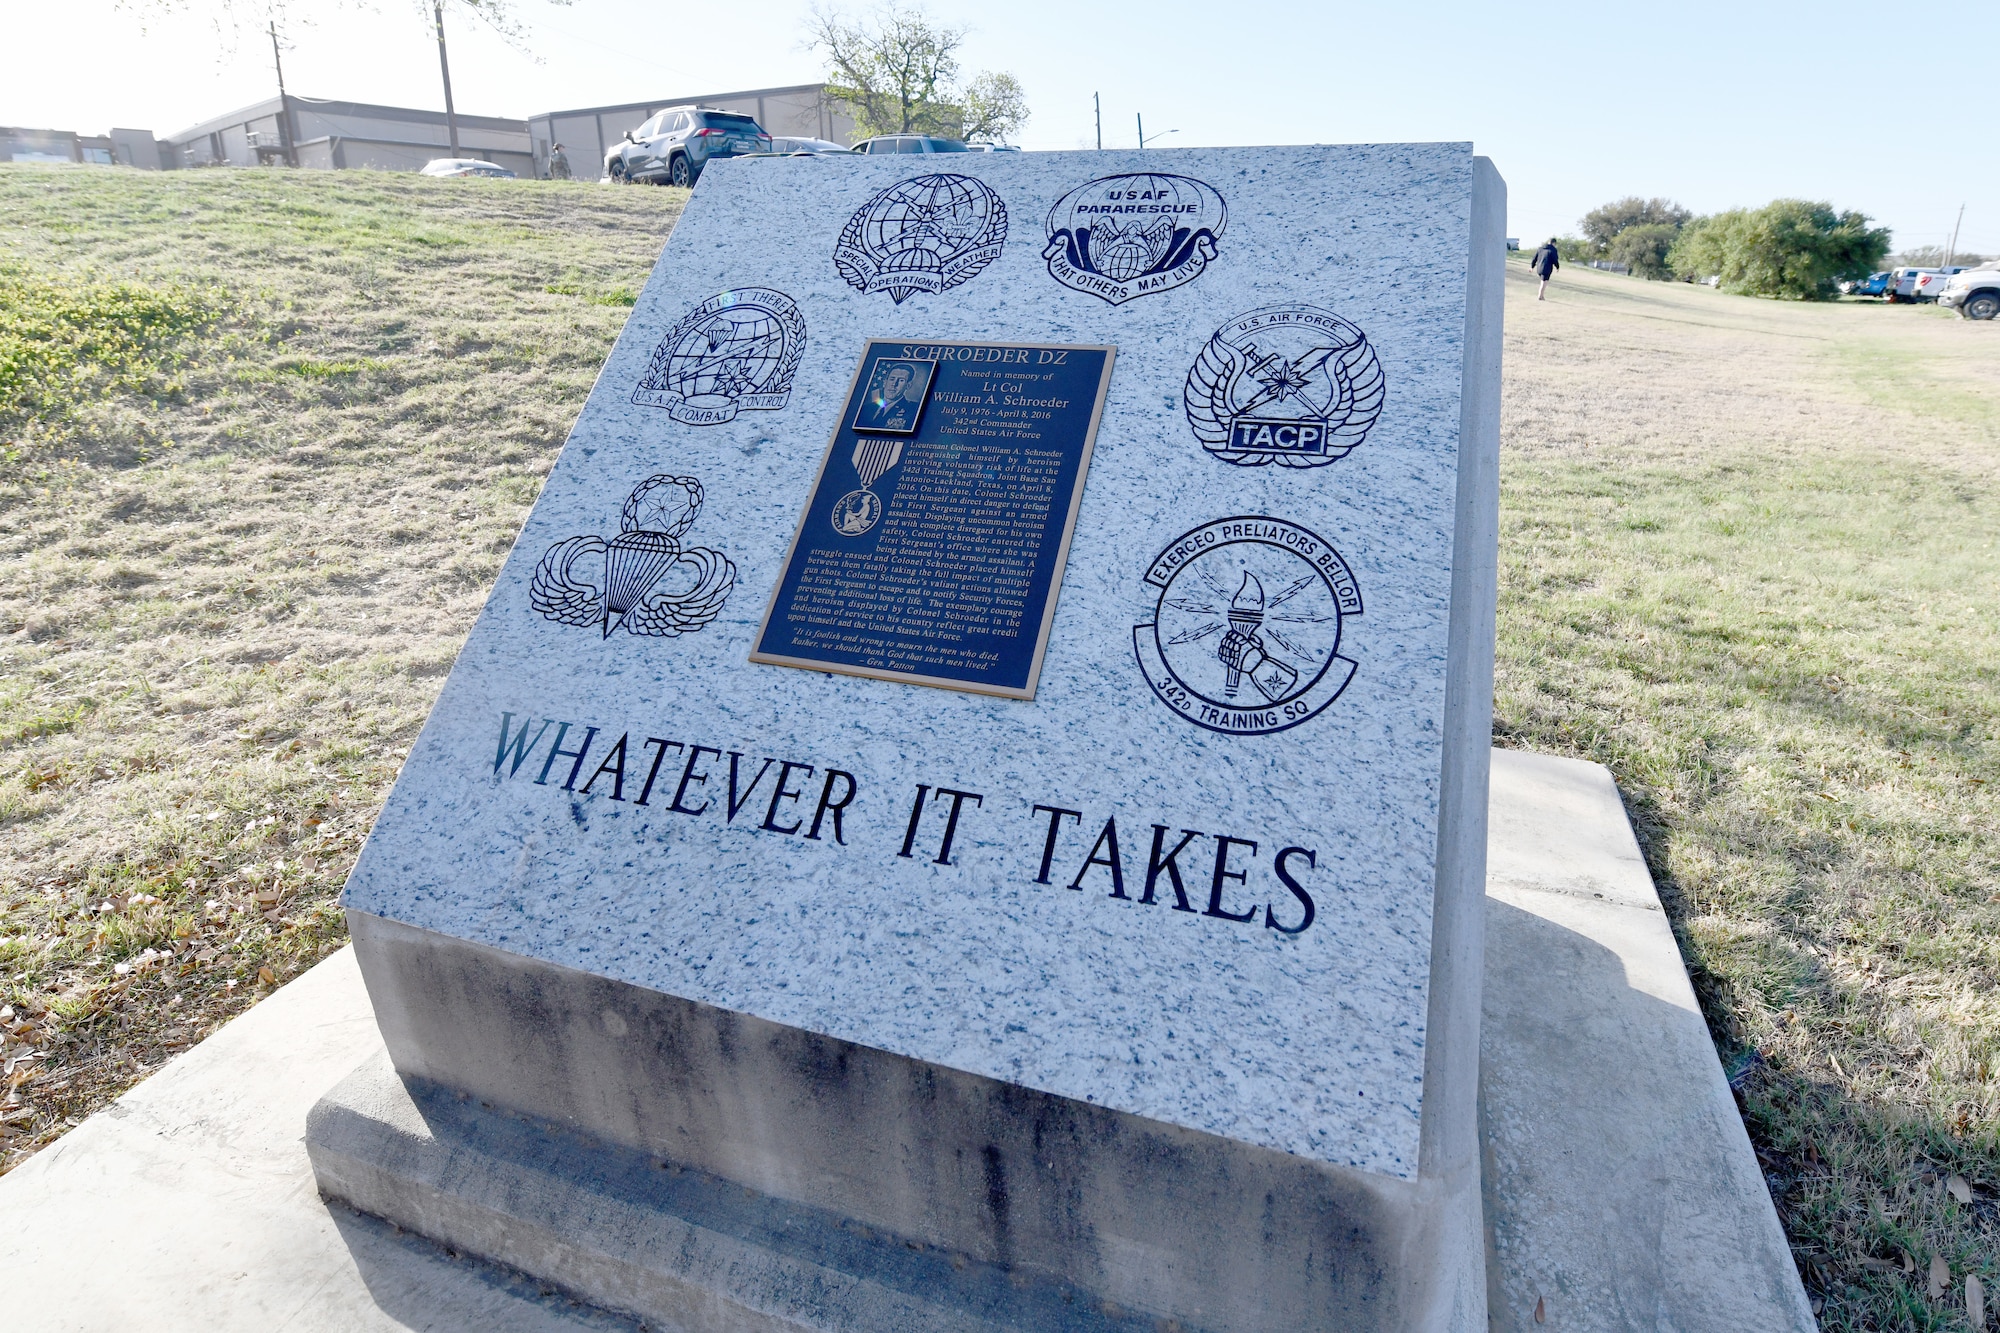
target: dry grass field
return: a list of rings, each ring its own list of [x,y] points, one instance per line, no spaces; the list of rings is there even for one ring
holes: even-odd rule
[[[382,176],[0,167],[0,1028],[0,1151],[13,1163],[338,943],[337,887],[680,203],[675,191]],[[1910,308],[1787,305],[1567,270],[1543,303],[1517,267],[1509,275],[1499,742],[1602,760],[1625,791],[1808,1282],[1829,1330],[1971,1329],[1967,1279],[2000,1286],[2000,850],[1989,783],[1999,784],[2000,330]]]
[[[1510,267],[1496,733],[1501,743],[1597,759],[1613,769],[1635,820],[1825,1328],[1847,1330],[1971,1328],[1968,1294],[2000,1282],[2000,832],[1993,817],[2000,778],[2000,329],[1925,308],[1786,304],[1567,269],[1541,304],[1522,267]]]

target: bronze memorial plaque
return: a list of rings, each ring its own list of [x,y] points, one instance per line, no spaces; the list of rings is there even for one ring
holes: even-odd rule
[[[1113,362],[1115,347],[971,343],[918,343],[873,338],[867,343],[750,657],[751,662],[809,668],[1022,699],[1033,698]]]

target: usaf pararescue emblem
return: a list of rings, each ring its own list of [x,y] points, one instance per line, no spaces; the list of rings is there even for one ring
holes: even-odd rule
[[[1339,655],[1344,617],[1361,615],[1362,601],[1354,577],[1337,551],[1316,534],[1291,522],[1267,517],[1243,516],[1216,520],[1175,538],[1152,562],[1144,581],[1160,590],[1153,620],[1134,627],[1134,653],[1152,691],[1183,719],[1214,732],[1242,735],[1268,734],[1297,726],[1323,711],[1351,681],[1357,663]]]
[[[1227,214],[1223,197],[1210,185],[1181,175],[1138,173],[1096,179],[1067,193],[1051,209],[1046,224],[1048,242],[1043,253],[1050,274],[1061,284],[1116,305],[1140,296],[1172,290],[1196,279],[1216,256]]]
[[[691,425],[713,425],[731,421],[740,410],[777,410],[787,406],[793,376],[804,353],[806,328],[797,305],[787,295],[772,289],[754,287],[720,293],[691,310],[656,347],[646,371],[632,395],[633,403],[665,408],[675,420]]]
[[[1362,441],[1382,411],[1386,379],[1373,347],[1358,327],[1333,313],[1303,304],[1258,309],[1233,320],[1214,333],[1188,374],[1183,397],[1187,419],[1204,448],[1216,458],[1237,466],[1319,467],[1343,457]]]
[[[660,474],[646,478],[631,493],[621,510],[619,534],[607,542],[594,534],[567,538],[548,548],[530,581],[529,603],[546,619],[570,626],[600,626],[603,639],[618,629],[645,637],[672,637],[700,631],[720,614],[736,579],[736,566],[718,550],[683,545],[681,539],[696,520],[705,496],[695,478]]]
[[[840,234],[832,257],[843,279],[863,293],[888,292],[897,305],[914,293],[941,293],[977,275],[1001,253],[1008,226],[1006,205],[990,187],[975,178],[954,174],[932,174],[901,181],[880,192],[852,216]]]

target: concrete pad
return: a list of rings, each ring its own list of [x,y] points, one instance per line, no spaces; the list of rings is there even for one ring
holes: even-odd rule
[[[0,1324],[18,1333],[118,1330],[203,1333],[389,1333],[396,1330],[489,1330],[522,1333],[633,1328],[628,1322],[545,1298],[516,1274],[482,1263],[454,1259],[434,1246],[345,1209],[331,1209],[318,1198],[302,1141],[307,1113],[332,1085],[382,1048],[351,949],[344,949],[168,1065],[0,1182]]]
[[[1811,1330],[1814,1325],[1782,1234],[1610,776],[1597,765],[1504,751],[1494,754],[1482,1083],[1492,1326],[1497,1329]],[[379,1067],[384,1052],[351,951],[343,951],[189,1052],[0,1182],[0,1265],[8,1330],[481,1330],[529,1333],[633,1327],[626,1321],[551,1299],[516,1273],[460,1257],[319,1200],[302,1140],[308,1109],[359,1066]]]
[[[1495,751],[1492,775],[1481,1081],[1484,1192],[1489,1240],[1489,1317],[1494,1330],[1673,1330],[1677,1333],[1814,1330],[1817,1326],[1666,919],[1610,773],[1600,765],[1515,751]]]

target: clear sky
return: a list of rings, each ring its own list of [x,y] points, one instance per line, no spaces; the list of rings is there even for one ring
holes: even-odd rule
[[[1024,148],[1075,148],[1093,144],[1092,92],[1102,94],[1105,146],[1132,146],[1136,113],[1166,146],[1465,139],[1493,158],[1510,185],[1510,232],[1531,241],[1572,229],[1584,210],[1622,194],[1667,195],[1700,212],[1800,195],[1863,211],[1895,229],[1897,246],[1944,242],[1963,203],[1962,249],[2000,254],[2000,129],[1995,113],[2000,2],[1940,0],[1901,20],[1874,4],[1699,0],[1648,8],[1560,3],[1518,10],[1453,0],[1367,5],[1101,0],[929,0],[934,16],[971,26],[967,68],[1011,71],[1025,84],[1033,113]],[[448,16],[456,100],[462,112],[502,115],[817,81],[820,62],[802,46],[805,0],[746,5],[718,0],[580,0],[566,8],[520,0],[539,64],[462,17]],[[6,24],[10,59],[0,86],[0,123],[101,132],[114,124],[169,133],[272,94],[269,42],[247,27],[231,45],[216,39],[208,0],[175,17],[103,0],[11,1]],[[379,0],[372,9],[325,0],[293,0],[285,67],[290,91],[311,96],[442,108],[435,47],[416,0]]]

